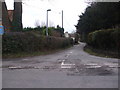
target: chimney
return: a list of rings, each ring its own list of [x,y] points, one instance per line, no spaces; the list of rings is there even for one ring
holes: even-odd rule
[[[11,22],[13,21],[13,14],[14,10],[8,10],[8,16]]]
[[[19,0],[19,2],[15,2],[15,0],[14,1],[14,8],[13,17],[12,28],[13,26],[12,30],[15,31],[21,31],[23,29],[22,20],[22,0]]]

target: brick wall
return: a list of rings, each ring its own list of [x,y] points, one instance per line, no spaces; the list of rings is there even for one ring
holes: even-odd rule
[[[14,2],[14,7],[13,20],[12,24],[13,30],[14,31],[21,31],[23,27],[22,24],[22,2]]]
[[[11,28],[11,23],[8,16],[7,7],[5,2],[2,2],[2,25],[4,26],[5,32],[9,32]]]

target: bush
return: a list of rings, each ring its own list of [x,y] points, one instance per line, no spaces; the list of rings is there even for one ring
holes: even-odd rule
[[[56,27],[48,27],[48,32],[49,36],[63,37],[64,33],[64,29],[60,27],[54,28]],[[34,28],[28,27],[25,28],[21,31],[24,32],[32,32],[39,33],[41,35],[46,35],[46,26],[42,27],[38,26]]]
[[[120,30],[118,27],[117,29],[113,29],[101,30],[90,33],[89,32],[87,44],[95,48],[97,48],[107,50],[120,50],[119,46],[120,48]]]
[[[24,52],[32,52],[46,50],[51,49],[49,50],[63,48],[67,47],[71,45],[71,40],[66,38],[58,37],[54,37],[48,36],[50,37],[42,36],[33,32],[12,32],[10,33],[6,33],[4,34],[2,40],[3,38],[2,42],[3,46],[2,44],[2,50],[3,54],[15,53]]]

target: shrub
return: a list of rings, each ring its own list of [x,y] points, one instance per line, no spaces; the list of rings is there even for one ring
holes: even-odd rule
[[[50,37],[42,36],[33,32],[12,32],[10,33],[6,33],[3,35],[2,42],[3,46],[2,44],[2,50],[3,54],[8,53],[12,53],[27,52],[31,52],[40,51],[46,49],[44,50],[52,49],[50,50],[54,49],[63,48],[67,47],[71,45],[70,39],[60,37],[56,37],[48,36]]]
[[[89,45],[96,48],[107,50],[114,50],[119,49],[120,51],[119,46],[120,48],[120,30],[118,27],[117,29],[113,29],[101,30],[90,33],[89,32],[88,38],[88,42],[87,40],[88,45]]]

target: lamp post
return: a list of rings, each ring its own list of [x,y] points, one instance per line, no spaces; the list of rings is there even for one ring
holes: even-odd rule
[[[48,36],[48,11],[51,11],[51,9],[48,9],[47,11],[47,15],[46,26],[46,36]]]
[[[62,11],[62,30],[63,28],[63,9]]]

